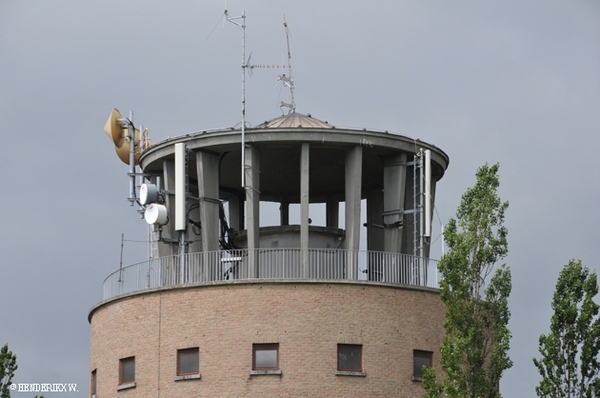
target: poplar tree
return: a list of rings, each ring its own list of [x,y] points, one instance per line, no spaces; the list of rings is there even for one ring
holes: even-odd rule
[[[8,347],[8,344],[5,344],[0,350],[0,398],[10,398],[10,387],[14,373],[18,366],[16,362],[16,355],[11,352]]]
[[[425,398],[454,397],[500,398],[499,384],[503,371],[513,366],[508,354],[511,334],[507,326],[510,316],[508,300],[512,287],[510,269],[504,264],[497,268],[495,264],[508,254],[507,231],[504,223],[508,202],[502,202],[497,193],[499,182],[498,172],[499,164],[491,165],[485,164],[476,171],[476,184],[464,193],[456,214],[456,219],[451,219],[443,233],[449,250],[439,262],[438,268],[441,275],[440,296],[446,307],[445,336],[441,350],[440,364],[444,374],[437,376],[434,368],[424,369],[423,386],[426,391]]]
[[[596,273],[583,266],[581,261],[571,260],[560,272],[552,302],[553,315],[551,319],[550,333],[539,337],[539,351],[542,357],[533,361],[543,379],[536,388],[537,395],[541,397],[554,397],[585,398],[600,397],[600,328],[599,305],[593,301],[599,290]]]
[[[0,350],[0,398],[10,398],[11,394],[11,389],[12,379],[18,367],[16,360],[16,355],[9,351],[7,342]],[[39,396],[37,395],[33,398],[44,398],[44,396]]]

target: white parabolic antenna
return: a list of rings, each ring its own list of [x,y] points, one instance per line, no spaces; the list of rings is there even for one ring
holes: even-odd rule
[[[140,188],[140,203],[143,205],[154,203],[158,200],[158,190],[156,185],[152,184],[142,184]]]
[[[168,214],[167,209],[165,206],[158,204],[154,203],[146,207],[144,214],[144,218],[148,224],[155,225],[165,225],[168,221]]]

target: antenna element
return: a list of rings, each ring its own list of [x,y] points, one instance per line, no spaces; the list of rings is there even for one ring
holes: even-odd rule
[[[283,23],[285,30],[286,34],[287,52],[287,57],[288,77],[284,74],[278,76],[277,79],[278,81],[282,81],[284,85],[290,89],[291,103],[280,102],[280,108],[286,107],[289,109],[288,114],[295,112],[296,106],[294,96],[294,87],[292,73],[290,41],[289,39],[291,34],[290,33],[284,13],[284,19]]]

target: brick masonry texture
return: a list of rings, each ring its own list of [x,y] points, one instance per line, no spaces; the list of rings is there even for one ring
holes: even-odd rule
[[[405,397],[422,397],[424,392],[419,382],[412,381],[414,349],[432,351],[434,365],[439,369],[440,348],[444,335],[443,326],[445,309],[437,291],[396,287],[373,283],[332,283],[268,282],[259,283],[230,283],[192,286],[142,292],[100,303],[90,313],[91,335],[90,371],[97,369],[97,398],[121,397]],[[279,362],[282,375],[251,375],[253,343],[279,343]],[[337,375],[337,343],[363,344],[364,377]],[[177,349],[199,347],[201,379],[175,381]],[[135,388],[117,391],[119,366],[119,358],[135,356]]]

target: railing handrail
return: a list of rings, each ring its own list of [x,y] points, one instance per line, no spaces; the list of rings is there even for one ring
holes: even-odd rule
[[[260,248],[251,250],[247,249],[223,250],[207,252],[198,252],[155,258],[140,262],[118,269],[107,276],[103,283],[104,299],[123,294],[154,288],[204,282],[265,279],[312,280],[344,280],[389,283],[399,285],[418,286],[439,289],[439,278],[436,260],[399,253],[360,250],[352,251],[340,249]]]

